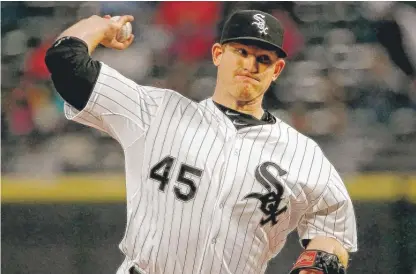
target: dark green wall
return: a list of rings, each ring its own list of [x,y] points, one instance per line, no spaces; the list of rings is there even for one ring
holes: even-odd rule
[[[2,260],[2,273],[29,273],[33,274],[42,273],[115,273],[123,258],[117,246],[124,232],[126,216],[124,204],[22,204],[3,204],[2,209],[2,248],[1,252]],[[411,269],[416,263],[412,265],[416,260],[416,205],[405,203],[369,203],[355,202],[358,224],[359,252],[353,255],[350,268],[348,273],[359,274],[373,273],[382,274],[392,274],[413,273]],[[282,274],[288,273],[290,267],[301,251],[297,241],[297,234],[293,233],[282,252],[270,263],[267,273]]]

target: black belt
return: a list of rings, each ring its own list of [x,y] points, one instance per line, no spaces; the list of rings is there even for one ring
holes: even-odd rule
[[[129,274],[146,274],[142,272],[134,266],[132,266],[129,270]]]

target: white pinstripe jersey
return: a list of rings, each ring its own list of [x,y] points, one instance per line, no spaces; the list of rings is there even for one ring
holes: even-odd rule
[[[127,223],[125,235],[119,246],[127,258],[117,273],[128,273],[126,269],[134,264],[145,273],[264,273],[269,260],[281,250],[289,233],[297,228],[300,239],[310,239],[316,235],[324,235],[338,239],[348,251],[357,251],[355,215],[350,198],[340,177],[316,143],[277,118],[277,123],[247,127],[237,130],[229,118],[215,106],[211,98],[199,103],[190,100],[171,90],[141,86],[123,76],[113,69],[104,64],[87,106],[80,113],[68,105],[65,106],[67,118],[106,132],[117,140],[124,150],[127,194]]]

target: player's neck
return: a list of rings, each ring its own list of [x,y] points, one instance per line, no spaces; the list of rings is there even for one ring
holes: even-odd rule
[[[225,92],[219,92],[215,91],[212,97],[213,101],[226,107],[243,113],[251,115],[260,120],[264,113],[262,106],[262,101],[263,97],[259,97],[251,101],[241,101],[236,98]]]

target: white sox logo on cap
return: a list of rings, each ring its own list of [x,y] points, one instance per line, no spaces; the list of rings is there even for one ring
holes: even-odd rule
[[[265,32],[268,30],[268,27],[266,26],[264,18],[265,18],[265,15],[260,14],[256,14],[252,17],[257,21],[255,22],[253,22],[252,25],[256,25],[259,29],[259,33],[267,35],[269,33]]]

